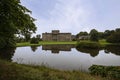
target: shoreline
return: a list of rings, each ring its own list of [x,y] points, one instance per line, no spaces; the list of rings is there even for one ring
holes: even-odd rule
[[[30,46],[34,46],[47,45],[54,45],[65,44],[69,44],[67,45],[72,44],[74,45],[77,44],[77,41],[73,41],[65,42],[59,42],[47,41],[41,41],[37,44],[30,44],[30,42],[27,42],[17,43],[16,46],[17,47]]]
[[[48,67],[42,66],[35,66],[22,64],[18,64],[14,62],[10,62],[5,60],[0,59],[0,68],[1,66],[0,75],[1,75],[0,78],[2,80],[6,79],[7,80],[17,80],[15,79],[22,80],[106,80],[106,78],[102,78],[102,77],[94,75],[94,76],[89,73],[81,72],[83,71],[63,71],[55,69],[53,69]]]
[[[16,47],[20,47],[29,46],[35,46],[48,45],[59,45],[62,44],[60,45],[64,44],[68,45],[66,44],[71,45],[77,45],[78,41],[62,41],[64,42],[60,41],[62,42],[57,41],[59,42],[51,41],[41,41],[37,44],[30,44],[30,42],[26,42],[16,43]],[[109,43],[104,40],[100,40],[99,42],[85,41],[87,40],[83,41],[79,41],[79,43],[82,43],[83,42],[87,44],[90,43],[94,43],[92,44],[97,43],[101,44],[100,45],[100,47],[104,47],[108,45],[119,46],[120,46],[120,43]]]

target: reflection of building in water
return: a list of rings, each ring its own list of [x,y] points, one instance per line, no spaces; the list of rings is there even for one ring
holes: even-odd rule
[[[42,40],[45,41],[71,41],[72,40],[71,37],[71,33],[60,33],[59,30],[52,30],[52,33],[42,33]]]
[[[59,53],[59,51],[71,51],[71,48],[75,47],[75,45],[43,45],[42,48],[42,50],[51,50],[52,53]]]

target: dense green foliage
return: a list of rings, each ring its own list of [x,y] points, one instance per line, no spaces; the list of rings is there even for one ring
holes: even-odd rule
[[[41,36],[40,34],[37,34],[36,37],[39,41],[42,41]]]
[[[31,11],[30,11],[26,8],[20,4],[20,0],[0,0],[0,48],[10,47],[14,47],[15,45],[14,35],[17,34],[31,33],[35,32],[36,28],[34,23],[32,22],[36,19],[34,19],[31,17],[30,17],[29,13],[31,13]]]
[[[30,41],[31,37],[31,33],[29,32],[25,33],[24,34],[25,40],[26,42]]]
[[[25,38],[19,36],[15,36],[15,41],[16,43],[25,42]]]
[[[11,59],[13,56],[15,52],[15,49],[17,48],[10,48],[6,49],[0,49],[0,59],[3,59],[8,61],[12,61],[12,59]]]
[[[38,38],[33,37],[33,39],[32,37],[30,43],[33,44],[38,44],[39,42]]]
[[[98,36],[99,40],[101,39],[105,39],[104,34],[104,32],[98,32]]]
[[[120,43],[120,29],[119,28],[115,30],[114,33],[111,34],[107,39],[108,42],[113,43]]]
[[[104,66],[94,65],[89,68],[91,74],[96,75],[98,75],[99,77],[99,75],[103,77],[108,77],[109,79],[110,80],[119,80],[120,78],[120,67],[106,66]]]
[[[93,41],[97,41],[101,39],[104,39],[108,41],[106,42],[115,43],[120,43],[120,36],[119,38],[120,34],[120,28],[115,29],[117,30],[106,30],[103,32],[98,32],[97,30],[93,29],[91,30],[89,34],[86,32],[79,32],[76,36],[77,40],[79,40],[79,37],[82,36],[86,36],[87,37],[88,35],[88,40],[90,35],[90,40]],[[81,38],[80,40],[82,40]]]
[[[114,30],[105,30],[103,35],[106,40],[110,35],[114,33]]]
[[[98,31],[94,29],[93,28],[90,32],[90,40],[93,41],[98,41]]]
[[[79,36],[87,36],[89,34],[86,32],[79,32],[76,36],[76,38],[79,38]]]

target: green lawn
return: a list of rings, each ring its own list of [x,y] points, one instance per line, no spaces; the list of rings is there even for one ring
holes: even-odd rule
[[[57,42],[53,41],[40,41],[39,44],[30,44],[30,42],[26,42],[18,43],[16,45],[17,47],[26,46],[35,46],[44,45],[57,44],[77,44],[77,41],[61,41],[63,42],[55,41]],[[105,41],[107,40],[102,39],[104,40],[99,40],[100,45],[104,47],[105,46],[109,44],[112,44],[115,45],[113,44],[117,45],[114,43],[109,43]],[[79,42],[92,43],[94,43],[92,41],[88,40],[82,40]]]
[[[31,44],[28,42],[17,43],[16,45],[17,47],[24,46],[35,46],[44,45],[57,44],[76,44],[78,42],[74,41],[63,42],[59,42],[47,41],[40,41],[39,44]]]
[[[105,41],[107,40],[103,39],[98,41],[100,42],[98,43],[103,44],[111,44],[109,43]],[[79,42],[84,42],[89,43],[93,41],[88,40],[82,40]]]
[[[112,44],[105,41],[107,40],[104,39],[100,40],[99,39],[99,43],[103,45]]]
[[[112,44],[105,41],[107,40],[103,39],[98,41],[100,42],[99,43],[102,45],[105,45]],[[79,41],[81,42],[92,43],[92,41],[88,40],[82,40],[84,41]]]
[[[77,71],[62,71],[49,68],[47,68],[44,66],[31,66],[19,64],[14,63],[6,61],[0,59],[0,80],[107,80],[105,77],[105,79],[101,77],[97,76],[92,76],[88,73]]]

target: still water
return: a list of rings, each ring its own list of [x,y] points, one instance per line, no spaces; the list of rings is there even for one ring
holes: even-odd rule
[[[19,64],[37,65],[42,65],[53,68],[61,70],[77,70],[88,71],[88,68],[94,64],[98,65],[113,66],[120,66],[120,48],[118,47],[107,47],[104,49],[93,49],[75,48],[75,46],[73,45],[43,45],[45,46],[40,46],[24,47],[17,47],[11,59],[12,59],[12,62],[17,62]]]

